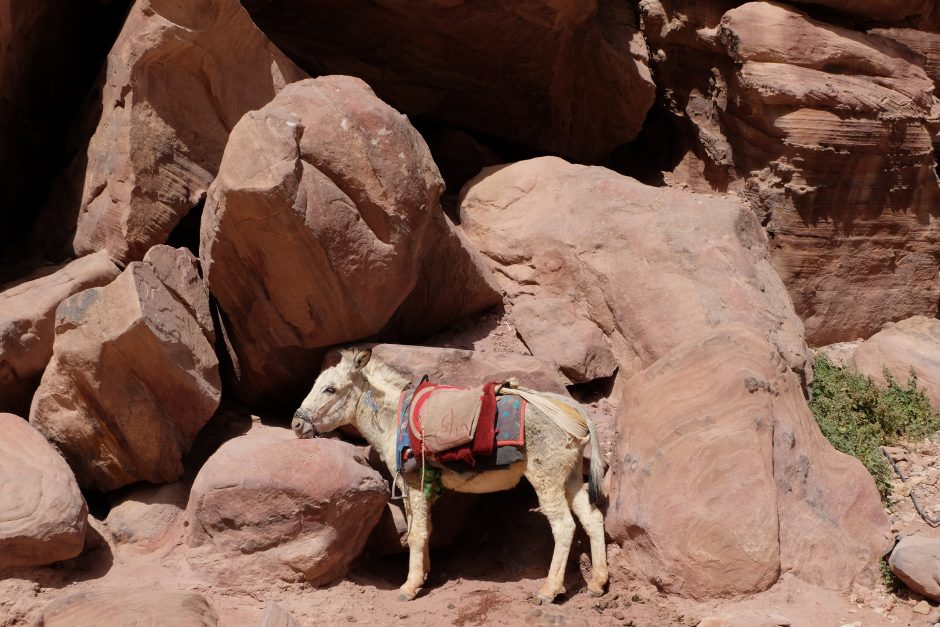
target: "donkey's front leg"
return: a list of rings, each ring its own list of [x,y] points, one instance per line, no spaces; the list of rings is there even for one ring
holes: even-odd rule
[[[424,582],[430,566],[429,553],[429,541],[431,530],[430,501],[426,499],[419,479],[418,483],[419,489],[408,485],[408,500],[406,504],[409,530],[408,534],[409,556],[409,567],[407,580],[400,588],[398,601],[405,601],[412,600],[416,596]]]

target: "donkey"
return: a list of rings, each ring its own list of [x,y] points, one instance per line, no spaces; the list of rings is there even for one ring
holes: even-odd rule
[[[587,588],[589,596],[601,596],[608,581],[608,573],[603,515],[595,504],[603,474],[602,460],[595,427],[575,401],[560,395],[538,393],[543,397],[560,400],[576,410],[587,422],[592,454],[588,490],[584,487],[581,475],[582,441],[570,435],[531,402],[526,409],[524,459],[505,468],[473,473],[463,473],[441,469],[441,482],[444,488],[467,493],[485,493],[511,489],[524,476],[536,490],[541,510],[549,520],[554,540],[554,550],[546,581],[540,588],[536,602],[550,602],[565,591],[563,585],[564,573],[575,529],[572,510],[581,522],[590,540],[592,572]],[[392,474],[396,477],[396,441],[399,398],[409,382],[387,365],[372,357],[370,349],[351,348],[339,351],[339,362],[323,370],[294,416],[291,427],[299,438],[315,437],[335,430],[344,425],[354,425],[381,456]],[[426,497],[419,468],[403,476],[405,504],[408,521],[409,566],[407,579],[399,590],[398,601],[409,601],[418,594],[429,569],[430,508],[433,497]]]

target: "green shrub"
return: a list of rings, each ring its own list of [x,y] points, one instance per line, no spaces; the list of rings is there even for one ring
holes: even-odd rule
[[[858,458],[873,476],[883,499],[889,494],[892,472],[878,448],[882,445],[895,445],[900,438],[919,439],[940,430],[940,415],[933,413],[925,392],[919,387],[913,369],[906,385],[900,386],[885,368],[884,373],[888,386],[883,387],[853,369],[833,364],[824,353],[816,357],[814,367],[813,398],[810,404],[813,414],[823,433],[836,449]]]

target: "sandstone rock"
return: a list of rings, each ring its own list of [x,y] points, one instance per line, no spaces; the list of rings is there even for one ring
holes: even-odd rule
[[[217,615],[206,599],[201,594],[193,592],[157,590],[151,587],[138,589],[116,588],[76,593],[54,601],[44,608],[34,623],[38,627],[71,627],[77,625],[94,625],[98,627],[124,627],[128,625],[172,625],[180,627],[215,627],[218,623]]]
[[[0,411],[27,411],[32,394],[39,382],[39,378],[52,356],[55,311],[60,302],[72,294],[92,287],[103,286],[118,276],[120,270],[101,252],[78,259],[60,268],[42,268],[40,276],[29,277],[16,285],[6,286],[0,292]]]
[[[52,362],[44,373],[30,410],[30,422],[61,450],[77,475],[79,483],[109,490],[141,480],[159,483],[175,481],[182,475],[181,455],[188,450],[195,436],[221,401],[218,362],[195,313],[159,280],[151,265],[135,261],[112,284],[78,293],[65,300],[57,310]]]
[[[930,32],[909,28],[878,28],[868,31],[869,34],[889,39],[901,44],[923,57],[923,67],[927,76],[931,78],[934,84],[934,93],[940,97],[940,32]],[[940,31],[940,22],[935,27],[935,31]],[[940,11],[940,4],[937,9]]]
[[[933,84],[919,64],[923,58],[880,36],[866,35],[811,19],[798,10],[770,2],[751,2],[730,10],[715,23],[716,5],[692,11],[687,1],[643,2],[645,23],[648,15],[658,16],[647,29],[669,108],[683,114],[677,118],[702,168],[687,175],[690,186],[706,178],[715,189],[743,189],[767,229],[772,257],[806,326],[808,342],[818,345],[872,335],[884,322],[935,311],[940,289],[937,278],[939,265],[932,252],[938,236],[937,208],[940,195],[932,143],[938,131],[938,107]],[[649,11],[649,5],[667,5],[665,11]],[[669,13],[677,5],[682,12]]]
[[[178,301],[185,305],[199,324],[209,344],[215,344],[215,331],[210,308],[208,287],[202,279],[199,261],[188,249],[158,245],[151,248],[144,257],[144,262],[152,267],[155,275],[174,296]]]
[[[411,116],[422,114],[582,160],[596,160],[636,136],[654,99],[655,88],[648,67],[645,41],[637,31],[632,7],[614,2],[549,2],[542,0],[489,3],[423,1],[402,5],[359,2],[327,5],[309,0],[291,0],[274,4],[263,0],[246,0],[245,4],[255,21],[279,46],[312,73],[350,74],[365,79],[384,100]]]
[[[504,380],[515,376],[523,386],[538,390],[566,394],[566,388],[552,363],[535,357],[510,353],[483,352],[446,348],[384,344],[372,346],[373,355],[409,379],[417,381],[426,373],[431,381],[471,387],[493,380]]]
[[[888,542],[889,524],[873,481],[858,461],[833,450],[821,435],[805,403],[799,381],[771,345],[748,329],[727,327],[682,344],[625,384],[610,484],[610,504],[605,522],[610,536],[622,545],[640,572],[666,591],[701,599],[756,592],[767,588],[785,571],[816,584],[846,590],[859,575],[870,576]]]
[[[885,382],[882,369],[887,368],[898,383],[907,384],[912,368],[916,374],[918,385],[924,389],[935,410],[940,410],[940,320],[919,315],[899,322],[886,324],[884,328],[859,346],[852,355],[852,360],[860,372],[883,384]]]
[[[304,580],[319,585],[341,576],[351,561],[359,555],[388,498],[388,486],[351,445],[338,440],[318,439],[298,440],[290,430],[256,426],[251,431],[224,444],[201,469],[193,485],[187,508],[189,559],[193,566],[211,575],[220,585],[235,586],[258,579],[274,577],[290,581]]]
[[[853,356],[858,347],[862,344],[862,340],[836,343],[820,347],[814,350],[814,354],[825,354],[831,363],[841,366],[846,366],[850,364]]]
[[[211,188],[203,217],[200,254],[209,286],[227,320],[226,332],[236,366],[239,393],[249,404],[284,403],[305,391],[326,346],[368,337],[385,328],[403,301],[418,314],[414,323],[430,335],[433,325],[469,314],[473,308],[493,303],[495,295],[473,254],[463,248],[463,242],[443,216],[438,203],[443,184],[425,143],[404,117],[377,99],[368,87],[356,78],[331,76],[292,84],[264,108],[246,115],[233,131],[218,177]],[[447,276],[448,285],[437,278],[454,271],[460,283]]]
[[[172,0],[142,0],[134,4],[108,57],[106,78],[101,97],[103,111],[86,153],[78,156],[66,178],[81,182],[80,199],[55,197],[53,204],[64,207],[80,204],[73,246],[78,255],[103,249],[120,261],[140,260],[152,245],[164,243],[181,218],[200,202],[215,175],[230,131],[245,112],[263,106],[286,84],[304,77],[304,73],[278,51],[256,27],[237,0],[223,0],[189,3]]]
[[[0,503],[0,570],[15,566],[31,566],[47,564],[77,556],[82,551],[86,532],[87,508],[71,470],[53,447],[23,419],[12,414],[0,413],[0,494],[4,495]]]
[[[109,510],[106,521],[108,530],[115,543],[133,545],[145,551],[151,551],[161,546],[172,537],[176,529],[175,524],[181,520],[188,498],[188,492],[180,482],[157,486],[143,486],[135,489]]]
[[[272,601],[269,601],[258,627],[301,627],[301,625],[287,612],[276,603]]]
[[[893,573],[899,577],[911,590],[934,600],[940,600],[940,539],[915,536],[908,536],[901,539],[890,555],[888,563]]]
[[[747,324],[768,339],[795,372],[806,373],[809,353],[802,338],[802,324],[793,311],[787,292],[768,261],[763,233],[750,210],[734,198],[699,195],[672,189],[654,188],[602,168],[573,165],[549,156],[485,171],[464,188],[461,203],[461,224],[466,234],[496,269],[500,284],[512,304],[518,332],[530,350],[538,357],[557,360],[563,373],[574,382],[610,375],[616,366],[625,378],[649,365],[686,340],[729,323]]]

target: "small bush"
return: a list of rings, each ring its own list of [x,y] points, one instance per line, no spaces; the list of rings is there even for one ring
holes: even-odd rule
[[[811,409],[822,432],[838,451],[857,457],[873,476],[883,499],[889,494],[892,472],[878,448],[882,445],[895,445],[901,437],[919,439],[940,430],[940,415],[933,413],[925,392],[919,387],[913,369],[906,385],[900,386],[885,368],[884,375],[888,386],[883,387],[853,369],[833,364],[825,354],[820,353],[815,359]]]

